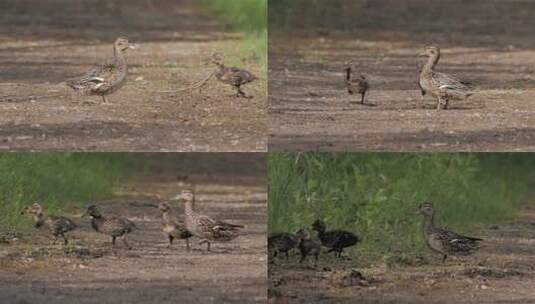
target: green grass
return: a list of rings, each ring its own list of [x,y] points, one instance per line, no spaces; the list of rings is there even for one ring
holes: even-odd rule
[[[242,46],[244,56],[258,60],[264,69],[267,67],[267,0],[202,0],[201,4],[209,10],[224,23],[245,34],[245,38]]]
[[[0,229],[12,229],[20,231],[27,231],[31,226],[30,221],[26,216],[19,214],[26,206],[36,201],[41,202],[47,214],[56,214],[75,210],[74,207],[82,207],[95,200],[112,196],[115,188],[128,171],[129,162],[123,155],[98,153],[91,154],[75,153],[1,153],[0,158],[0,212]]]
[[[352,253],[369,257],[373,261],[388,258],[393,251],[415,254],[422,251],[424,245],[421,228],[421,217],[413,213],[417,206],[424,201],[433,201],[438,212],[436,220],[439,224],[467,233],[478,225],[497,223],[515,216],[520,208],[520,202],[528,191],[529,170],[535,163],[529,155],[513,154],[369,154],[362,153],[346,154],[310,153],[294,154],[288,153],[274,153],[269,156],[268,168],[269,194],[269,231],[292,231],[309,226],[317,217],[325,220],[330,228],[341,228],[357,232],[364,240]]]

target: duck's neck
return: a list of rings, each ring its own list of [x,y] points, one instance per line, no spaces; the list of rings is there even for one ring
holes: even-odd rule
[[[427,62],[422,69],[422,73],[429,73],[433,71],[434,69],[434,68],[438,62],[440,57],[440,54],[436,53],[438,54],[430,55],[427,61]]]
[[[101,216],[96,217],[94,216],[93,215],[91,222],[92,228],[96,231],[100,231],[100,226],[104,223],[105,219]]]
[[[170,218],[169,211],[165,211],[163,212],[162,213],[162,220],[166,223],[170,222]]]
[[[114,57],[117,62],[121,64],[126,64],[126,58],[124,52],[118,49],[114,45]]]
[[[194,204],[194,200],[187,200],[185,203],[185,212],[186,216],[190,216],[194,215],[193,204]]]
[[[346,81],[349,82],[352,80],[352,71],[351,67],[348,67],[346,70]]]
[[[434,215],[426,215],[424,218],[424,227],[426,231],[431,231],[435,229],[434,224]]]

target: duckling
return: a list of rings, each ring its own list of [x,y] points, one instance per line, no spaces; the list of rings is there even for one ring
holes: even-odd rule
[[[128,49],[136,49],[138,45],[131,44],[127,38],[123,37],[120,37],[115,40],[114,47],[114,57],[98,67],[79,77],[66,80],[66,85],[77,91],[90,95],[96,95],[101,96],[104,103],[107,103],[106,95],[110,95],[118,90],[126,83],[127,73],[127,64],[125,54]]]
[[[43,214],[43,208],[37,201],[30,206],[27,206],[20,214],[27,214],[31,216],[35,222],[34,228],[48,228],[54,237],[53,245],[58,241],[58,237],[62,237],[66,246],[68,244],[68,240],[65,234],[77,228],[77,225],[73,221],[66,217],[60,216],[47,216]]]
[[[202,239],[202,241],[198,244],[207,244],[206,250],[210,252],[211,245],[211,241],[220,241],[224,242],[234,240],[238,235],[239,229],[244,228],[244,226],[240,225],[226,223],[198,213],[194,211],[194,207],[195,197],[193,192],[189,190],[184,190],[176,198],[176,199],[185,201],[186,228],[194,235]]]
[[[346,75],[345,81],[345,85],[349,94],[352,95],[356,93],[361,94],[361,99],[360,103],[364,105],[365,99],[365,95],[369,88],[369,84],[365,76],[361,74],[359,78],[354,78],[352,72],[353,67],[353,63],[354,62],[350,61],[345,69]]]
[[[297,247],[299,248],[301,255],[300,264],[304,261],[308,255],[314,256],[314,266],[318,265],[317,264],[318,258],[321,251],[321,243],[317,240],[312,237],[309,232],[304,229],[301,229],[296,232],[296,237],[298,241]]]
[[[184,239],[186,242],[187,250],[190,250],[189,238],[193,236],[191,232],[187,230],[183,221],[179,221],[175,219],[169,214],[171,209],[170,204],[163,202],[158,205],[158,207],[162,214],[162,230],[168,237],[169,242],[168,249],[172,244],[174,239]]]
[[[221,82],[230,85],[235,88],[237,92],[236,97],[252,98],[252,96],[248,96],[242,91],[241,86],[249,83],[253,81],[259,79],[250,72],[243,69],[238,68],[234,67],[226,67],[224,63],[224,56],[220,53],[214,53],[211,58],[210,62],[214,64],[218,67],[218,71],[215,73],[215,77]]]
[[[455,255],[461,255],[465,256],[473,253],[479,249],[479,242],[484,240],[483,239],[471,237],[463,236],[452,231],[447,230],[435,227],[434,222],[434,215],[435,211],[433,205],[430,203],[424,203],[419,206],[418,210],[424,217],[424,228],[423,226],[424,237],[429,247],[435,251],[443,254],[443,263],[447,258],[448,254]]]
[[[329,248],[328,253],[335,252],[338,258],[341,258],[343,250],[348,247],[353,246],[359,242],[360,240],[356,234],[346,231],[342,230],[338,230],[326,231],[326,226],[324,222],[320,220],[316,220],[312,225],[312,229],[318,232],[318,236],[321,241],[322,245]]]
[[[437,98],[437,110],[448,108],[449,101],[452,99],[465,100],[473,94],[471,84],[467,82],[459,80],[452,76],[442,73],[436,72],[434,69],[440,58],[440,48],[432,46],[426,48],[419,56],[428,56],[428,61],[422,68],[419,79],[419,84],[422,94],[422,103],[423,101],[423,97],[426,93],[430,93]]]
[[[122,238],[124,245],[129,249],[133,248],[128,244],[127,239],[127,235],[137,229],[136,225],[128,219],[123,217],[115,218],[117,217],[107,218],[103,217],[96,205],[92,205],[87,208],[86,215],[89,215],[91,218],[91,224],[94,230],[103,234],[108,235],[112,237],[112,244],[115,245],[116,239],[118,237]]]
[[[279,253],[285,253],[287,261],[289,258],[289,252],[296,247],[297,243],[297,239],[294,234],[282,232],[283,233],[274,233],[269,235],[268,240],[268,251],[273,254],[274,259]]]

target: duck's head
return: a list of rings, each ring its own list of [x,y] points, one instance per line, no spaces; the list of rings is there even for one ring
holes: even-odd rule
[[[355,64],[353,60],[349,60],[351,61],[347,61],[345,64],[345,66],[344,71],[348,71],[353,69],[354,64]]]
[[[224,56],[222,53],[216,52],[212,54],[208,62],[209,64],[222,65],[224,64]]]
[[[324,231],[326,229],[326,225],[325,224],[323,221],[318,219],[312,225],[312,229],[319,232],[322,231]]]
[[[299,229],[295,234],[298,239],[301,240],[306,240],[311,238],[310,233],[305,229]]]
[[[170,210],[170,205],[166,202],[160,202],[162,203],[158,204],[158,208],[162,213],[167,212],[171,211]]]
[[[195,197],[193,191],[188,189],[184,189],[186,190],[182,190],[180,194],[179,194],[173,199],[186,202],[193,202]]]
[[[419,54],[419,56],[426,57],[430,57],[439,56],[440,54],[440,50],[438,47],[434,46],[428,46],[424,48],[424,51]]]
[[[127,51],[129,49],[137,49],[138,47],[138,45],[136,44],[130,43],[129,39],[125,37],[120,37],[115,40],[114,46],[116,50],[123,52]]]
[[[37,202],[35,202],[31,205],[26,207],[21,213],[22,214],[27,214],[37,216],[42,214],[42,206]]]
[[[428,202],[425,202],[418,207],[418,213],[423,215],[426,216],[432,217],[434,214],[434,208],[432,204]]]
[[[89,216],[93,218],[101,218],[102,216],[97,206],[96,205],[93,205],[89,206],[84,214],[84,216]]]

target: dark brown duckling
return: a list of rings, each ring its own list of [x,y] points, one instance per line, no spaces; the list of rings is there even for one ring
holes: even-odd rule
[[[297,247],[299,248],[301,255],[300,264],[305,260],[307,256],[312,255],[314,258],[314,266],[316,266],[321,250],[321,245],[320,241],[312,237],[309,232],[304,229],[301,229],[296,232],[296,236],[298,241]]]
[[[361,94],[361,99],[360,103],[363,104],[365,103],[365,96],[369,88],[369,84],[365,76],[361,74],[358,78],[354,78],[353,73],[353,62],[349,62],[344,70],[345,70],[346,74],[345,81],[345,85],[347,90],[350,95],[357,94]]]
[[[429,247],[435,251],[441,253],[443,256],[442,262],[446,260],[448,255],[459,255],[464,256],[472,254],[479,249],[479,242],[484,240],[483,239],[464,236],[448,230],[435,227],[434,222],[434,215],[435,211],[431,203],[424,203],[418,207],[418,212],[424,216],[424,237]]]
[[[268,251],[272,254],[272,258],[277,257],[279,253],[285,254],[288,261],[289,257],[289,252],[297,246],[297,238],[294,234],[288,233],[274,233],[269,235],[268,240]]]
[[[193,235],[186,227],[184,221],[180,221],[172,217],[170,213],[171,208],[169,204],[165,202],[158,204],[158,207],[162,214],[162,231],[167,235],[169,242],[168,248],[172,245],[174,239],[184,239],[186,242],[187,249],[190,250],[190,245],[189,240]]]
[[[131,44],[127,38],[121,37],[116,39],[114,46],[114,57],[96,68],[81,76],[67,80],[66,85],[77,91],[89,95],[96,95],[101,96],[104,103],[107,103],[106,96],[118,91],[126,82],[127,74],[127,66],[125,54],[128,49],[134,49],[138,47],[134,44]]]
[[[236,97],[252,98],[252,96],[247,96],[240,87],[251,82],[258,79],[255,75],[250,72],[246,70],[234,67],[229,67],[225,66],[224,61],[224,56],[220,53],[214,53],[211,58],[210,62],[214,64],[218,67],[218,71],[215,73],[215,77],[221,82],[230,85],[236,89]]]
[[[68,244],[68,240],[65,234],[77,228],[77,225],[73,221],[68,218],[61,216],[47,216],[43,214],[43,210],[41,205],[36,202],[30,206],[26,207],[22,213],[23,214],[27,214],[31,216],[35,222],[34,228],[48,228],[54,237],[53,245],[55,244],[60,236],[62,237],[66,246]]]
[[[118,236],[122,239],[125,246],[129,249],[133,248],[128,244],[127,239],[128,234],[132,232],[137,228],[135,224],[127,218],[121,217],[118,218],[116,217],[107,218],[103,217],[98,209],[96,205],[92,205],[87,208],[86,214],[91,217],[91,224],[94,230],[103,234],[108,235],[112,237],[112,244],[115,245],[116,239]]]
[[[341,258],[344,248],[350,247],[356,245],[360,240],[356,234],[346,231],[342,230],[338,230],[326,231],[326,226],[324,222],[320,220],[316,220],[312,225],[312,229],[318,232],[318,236],[323,246],[329,248],[328,253],[335,252],[338,258]]]

